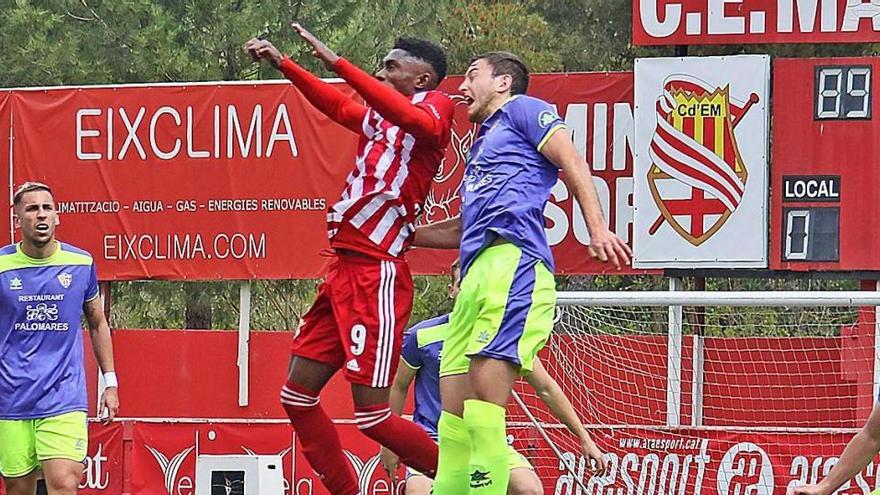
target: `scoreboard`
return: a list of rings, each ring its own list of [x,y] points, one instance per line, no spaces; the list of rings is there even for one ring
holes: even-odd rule
[[[777,59],[773,68],[772,126],[771,152],[770,268],[776,270],[807,271],[820,270],[843,271],[880,271],[880,127],[876,100],[878,57],[865,58]]]

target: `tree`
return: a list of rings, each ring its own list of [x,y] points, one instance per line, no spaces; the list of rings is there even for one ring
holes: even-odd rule
[[[515,53],[523,59],[531,71],[542,72],[558,70],[562,69],[562,61],[551,25],[538,13],[530,12],[524,3],[510,1],[499,1],[495,2],[468,2],[461,6],[457,5],[436,21],[442,36],[442,41],[448,47],[451,72],[462,73],[473,56],[489,51],[501,50]]]

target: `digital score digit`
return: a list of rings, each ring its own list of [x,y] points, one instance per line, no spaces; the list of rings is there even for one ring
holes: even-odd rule
[[[815,70],[815,120],[871,119],[871,66],[817,66]]]

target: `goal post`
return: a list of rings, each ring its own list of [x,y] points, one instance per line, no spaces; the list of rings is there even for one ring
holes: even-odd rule
[[[876,397],[880,292],[826,291],[685,292],[673,281],[668,292],[559,292],[556,328],[541,358],[609,458],[613,472],[601,479],[590,479],[575,442],[528,386],[520,382],[516,388],[519,404],[511,404],[508,417],[515,444],[533,461],[541,477],[556,478],[557,494],[663,495],[699,493],[720,495],[785,493],[787,486],[818,479],[828,473],[849,437],[862,426]],[[851,487],[880,487],[880,465],[871,465]]]

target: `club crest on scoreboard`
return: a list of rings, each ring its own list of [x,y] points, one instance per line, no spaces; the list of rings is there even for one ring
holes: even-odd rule
[[[662,94],[657,100],[657,123],[649,150],[651,162],[647,177],[651,195],[661,213],[648,230],[652,236],[665,223],[690,244],[698,246],[718,232],[740,205],[748,179],[748,167],[738,149],[735,130],[742,118],[761,97],[753,92],[745,103],[734,99],[730,96],[730,85],[719,87],[686,75],[674,75],[665,80]]]
[[[769,57],[747,56],[639,59],[636,64],[634,228],[634,266],[640,268],[766,267],[768,110],[769,80]]]

